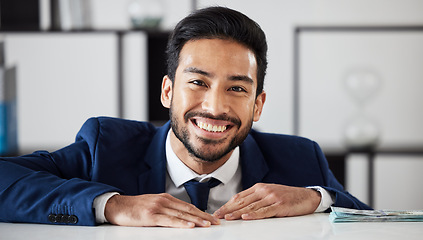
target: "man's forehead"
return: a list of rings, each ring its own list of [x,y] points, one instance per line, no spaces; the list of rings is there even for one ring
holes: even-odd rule
[[[246,76],[252,79],[256,80],[257,70],[257,64],[255,54],[250,49],[239,43],[233,40],[223,39],[198,39],[196,40],[191,40],[186,43],[182,49],[179,56],[178,67],[179,71],[186,73],[195,73],[205,75],[209,75],[214,74],[213,71],[227,70],[229,74],[227,75],[240,76]],[[240,77],[234,77],[233,80],[238,80]],[[226,64],[218,65],[226,60]]]

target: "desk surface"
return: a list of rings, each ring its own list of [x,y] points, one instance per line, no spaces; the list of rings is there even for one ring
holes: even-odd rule
[[[0,239],[4,240],[15,239],[29,239],[33,240],[55,238],[63,240],[70,239],[86,240],[121,239],[129,240],[132,239],[171,239],[198,240],[211,239],[215,240],[222,239],[241,239],[245,240],[252,239],[256,240],[281,239],[358,239],[362,240],[369,239],[422,239],[423,235],[423,222],[406,222],[350,223],[331,223],[328,219],[328,214],[322,213],[299,217],[279,218],[250,221],[222,221],[221,225],[213,226],[206,228],[183,229],[163,228],[148,228],[126,227],[107,225],[103,225],[95,227],[65,226],[34,224],[22,224],[0,223]]]

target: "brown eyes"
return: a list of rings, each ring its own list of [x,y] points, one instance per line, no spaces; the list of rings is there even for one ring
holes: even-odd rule
[[[240,86],[233,86],[229,88],[228,87],[228,91],[239,92],[247,92],[246,89]],[[197,86],[201,86],[208,87],[204,81],[200,80],[191,80],[193,81],[188,82]]]
[[[199,80],[194,80],[189,82],[198,86],[206,86],[206,85],[203,81]]]
[[[237,86],[233,87],[232,87],[228,90],[232,91],[237,92],[247,92],[244,88]]]

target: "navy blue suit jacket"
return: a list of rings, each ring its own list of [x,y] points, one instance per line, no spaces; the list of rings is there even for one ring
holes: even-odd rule
[[[165,192],[166,169],[165,140],[170,126],[169,122],[159,129],[148,123],[103,117],[89,119],[83,126],[77,135],[75,143],[54,152],[39,151],[29,155],[12,158],[4,158],[0,160],[0,221],[15,222],[48,223],[54,222],[59,224],[96,225],[92,204],[95,197],[106,192],[115,191],[128,195],[134,195]],[[242,169],[242,185],[245,190],[258,182],[282,184],[292,186],[321,186],[336,195],[335,206],[368,210],[367,206],[345,191],[333,175],[321,150],[315,142],[300,137],[262,133],[252,130],[240,148],[240,161]],[[68,216],[64,221],[57,220],[58,217]]]

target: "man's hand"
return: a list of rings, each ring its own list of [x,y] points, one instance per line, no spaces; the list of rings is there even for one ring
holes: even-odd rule
[[[274,217],[281,217],[303,215],[313,213],[320,203],[321,195],[316,191],[312,189],[296,187],[292,187],[283,185],[258,183],[252,187],[233,196],[226,204],[216,211],[213,215],[219,218],[224,218],[228,220],[242,219],[247,220],[260,219]]]
[[[196,226],[207,227],[213,224],[220,224],[220,220],[215,217],[198,209],[193,205],[180,200],[168,194],[164,193],[162,194],[149,194],[134,196],[115,195],[108,200],[105,207],[105,217],[110,223],[118,225],[131,226],[160,226],[186,228],[192,228]]]

